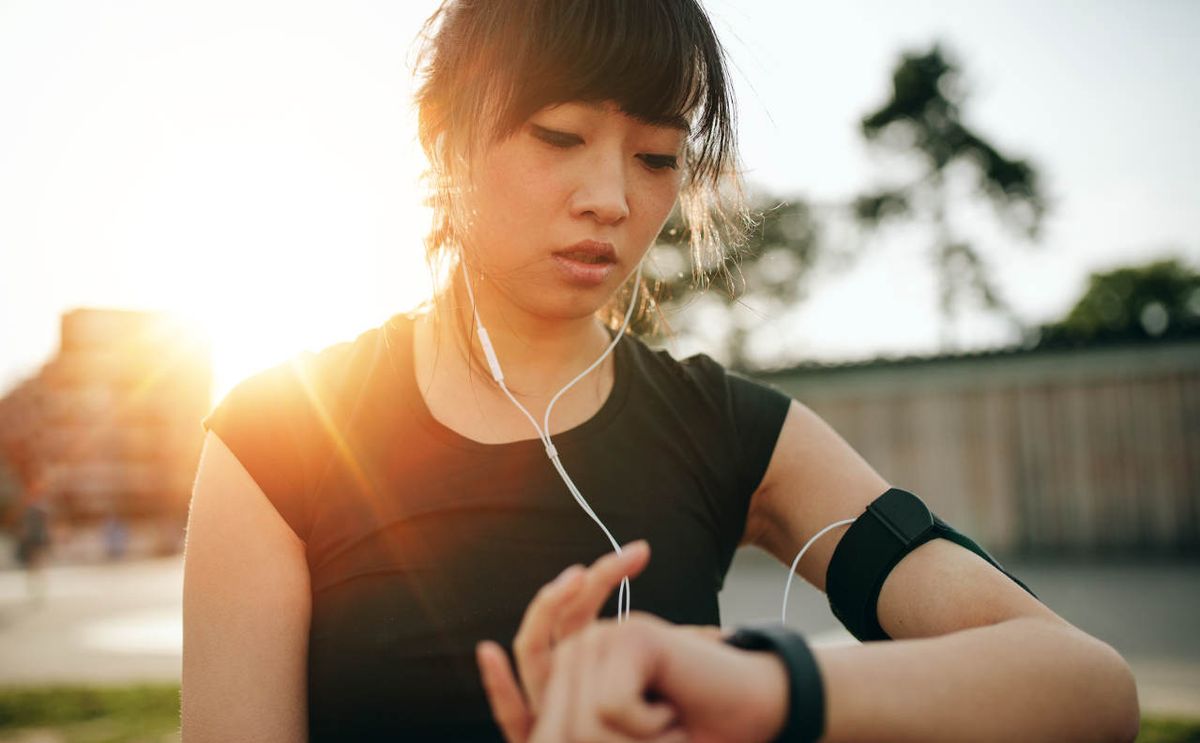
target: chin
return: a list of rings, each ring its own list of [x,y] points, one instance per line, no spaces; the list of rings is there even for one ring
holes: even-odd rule
[[[594,316],[607,305],[613,295],[609,293],[590,292],[586,293],[576,291],[570,292],[559,301],[552,304],[542,304],[536,308],[531,308],[537,314],[547,319],[567,321],[583,320]]]

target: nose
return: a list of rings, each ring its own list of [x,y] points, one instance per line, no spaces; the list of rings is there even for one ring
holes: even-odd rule
[[[606,225],[617,225],[629,216],[629,210],[625,166],[622,156],[614,153],[604,153],[590,159],[581,173],[578,186],[572,198],[572,213],[577,216],[588,217]]]

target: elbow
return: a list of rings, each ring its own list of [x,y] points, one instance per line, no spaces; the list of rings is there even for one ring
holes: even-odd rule
[[[1096,678],[1102,686],[1099,710],[1103,710],[1103,716],[1096,721],[1104,725],[1104,739],[1124,743],[1134,741],[1138,736],[1140,725],[1140,708],[1135,678],[1129,665],[1117,651],[1103,642],[1096,640]]]
[[[1135,678],[1127,661],[1110,645],[1058,619],[1046,639],[1051,641],[1044,648],[1049,656],[1058,655],[1053,664],[1058,669],[1057,680],[1062,696],[1050,694],[1060,701],[1055,705],[1063,713],[1060,737],[1126,743],[1137,739],[1140,726],[1140,709]]]
[[[1120,663],[1120,684],[1121,716],[1117,725],[1117,740],[1124,741],[1134,741],[1138,736],[1140,729],[1140,707],[1135,680],[1129,665],[1114,652]]]

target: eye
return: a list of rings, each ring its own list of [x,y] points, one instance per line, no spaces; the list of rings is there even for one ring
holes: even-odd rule
[[[534,124],[530,124],[531,131],[535,137],[552,146],[565,149],[582,143],[582,139],[576,135],[569,133],[545,128]]]
[[[644,154],[639,156],[647,166],[654,170],[673,169],[678,169],[678,157],[670,155]]]

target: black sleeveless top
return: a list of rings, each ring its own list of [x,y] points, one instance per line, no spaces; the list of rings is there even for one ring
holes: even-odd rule
[[[612,549],[605,536],[575,502],[531,430],[529,440],[492,445],[469,440],[434,420],[417,388],[412,361],[412,316],[398,315],[354,340],[301,356],[240,382],[204,422],[229,447],[305,545],[313,595],[308,662],[310,740],[502,740],[488,710],[474,658],[474,645],[485,638],[509,647],[533,593],[571,563],[589,563]],[[631,583],[632,607],[681,624],[719,624],[717,595],[744,529],[749,501],[765,472],[791,399],[774,389],[735,375],[704,354],[678,361],[628,335],[615,347],[615,381],[609,396],[593,418],[553,437],[562,462],[585,498],[620,543],[646,538],[652,547],[651,565]],[[616,592],[601,613],[615,616]]]

